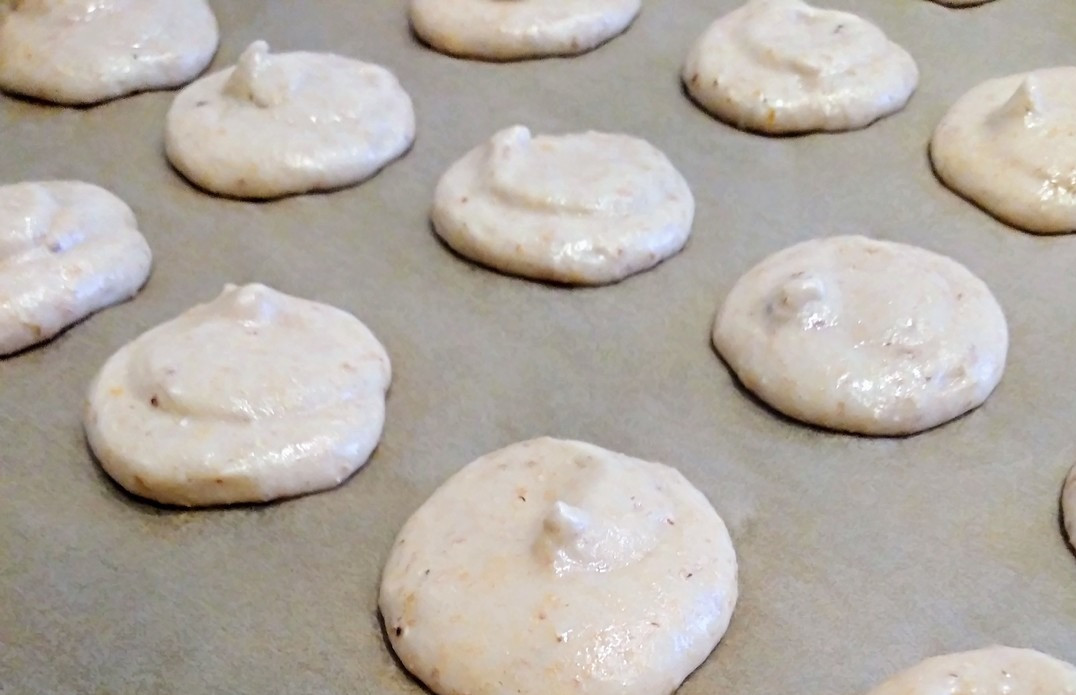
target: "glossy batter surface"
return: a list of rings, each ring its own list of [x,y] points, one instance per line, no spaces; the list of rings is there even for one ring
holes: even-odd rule
[[[972,89],[955,103],[935,130],[931,143],[931,155],[935,170],[945,184],[1006,223],[1026,231],[1044,234],[1076,232],[1076,65],[1035,71],[987,81]]]
[[[726,527],[704,496],[673,468],[618,454],[581,442],[545,438],[519,443],[477,459],[442,485],[405,525],[398,536],[382,576],[380,605],[389,639],[404,665],[438,695],[517,693],[527,695],[664,695],[672,692],[708,656],[727,629],[737,595],[736,558]]]
[[[415,117],[411,101],[392,73],[381,67],[333,54],[303,52],[270,54],[267,44],[258,40],[244,51],[236,66],[200,79],[179,92],[167,115],[166,154],[177,169],[197,186],[222,195],[244,198],[269,198],[341,187],[365,180],[408,150],[415,136]]]
[[[914,433],[944,423],[980,405],[1001,381],[1008,347],[1007,323],[999,305],[984,283],[955,260],[916,247],[855,236],[821,238],[793,246],[768,257],[737,281],[717,315],[713,333],[714,345],[745,386],[776,409],[796,419],[829,428],[873,435],[896,435]]]
[[[691,49],[681,73],[690,95],[706,110],[735,127],[771,134],[859,129],[904,107],[918,84],[918,71],[915,61],[905,50],[888,39],[880,28],[853,14],[812,7],[799,0],[752,0],[714,22]]]
[[[641,10],[641,0],[450,0],[411,0],[410,19],[415,32],[433,48],[452,55],[490,60],[513,60],[558,55],[573,55],[591,50],[626,30]]]
[[[205,0],[8,0],[0,4],[0,89],[62,104],[91,104],[138,91],[172,88],[190,81],[206,68],[215,53],[219,39],[217,21]]]
[[[385,394],[392,374],[387,353],[371,332],[355,317],[334,307],[293,297],[256,284],[239,287],[228,285],[219,297],[151,330],[124,346],[105,363],[89,390],[85,427],[90,445],[106,472],[131,493],[168,504],[194,506],[266,501],[335,487],[365,463],[379,439],[384,420]]]
[[[436,231],[457,253],[505,272],[531,278],[573,284],[593,285],[613,282],[653,266],[679,251],[689,238],[694,212],[694,200],[686,182],[665,156],[646,141],[624,135],[591,132],[557,136],[545,135],[533,136],[528,129],[518,126],[501,131],[457,162],[444,174],[436,189],[432,217]]]
[[[998,646],[930,658],[894,676],[873,690],[867,695],[1076,695],[1076,667],[1037,651]]]
[[[122,200],[100,187],[76,181],[49,181],[0,186],[0,355],[12,353],[47,339],[95,311],[132,297],[148,278],[152,261],[151,251],[136,226],[134,214]]]

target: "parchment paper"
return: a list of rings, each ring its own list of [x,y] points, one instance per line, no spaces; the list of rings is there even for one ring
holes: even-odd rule
[[[1076,237],[1038,238],[1008,229],[939,185],[925,155],[930,132],[953,100],[984,78],[1076,61],[1076,4],[1071,0],[1004,0],[956,12],[923,0],[830,0],[877,22],[920,61],[922,84],[906,110],[858,133],[772,139],[741,133],[708,117],[683,96],[678,77],[681,60],[701,29],[740,0],[649,0],[630,32],[583,58],[498,65],[457,60],[429,51],[410,35],[402,1],[213,1],[224,37],[213,69],[230,65],[249,41],[265,37],[276,50],[327,50],[355,56],[393,68],[416,102],[420,135],[412,152],[368,183],[344,191],[259,204],[222,200],[196,191],[169,168],[162,155],[162,122],[172,94],[146,94],[87,109],[65,109],[0,97],[0,181],[76,177],[105,186],[130,202],[155,253],[156,270],[134,301],[98,314],[46,345],[0,362],[0,693],[420,693],[384,643],[375,605],[380,571],[399,526],[446,477],[482,453],[542,433],[573,438],[677,466],[710,498],[732,528],[741,563],[741,599],[727,637],[681,693],[858,693],[925,656],[995,643],[1034,647],[1076,662],[1076,560],[1060,534],[1058,496],[1065,473],[1076,460]],[[396,368],[382,444],[366,467],[336,491],[265,506],[190,512],[162,509],[123,494],[98,469],[84,444],[80,418],[85,387],[108,355],[139,333],[214,295],[225,282],[258,281],[355,312],[381,338]],[[734,280],[762,257],[801,239],[857,232],[914,243],[954,256],[987,281],[1008,313],[1012,348],[1003,384],[982,409],[945,427],[906,439],[868,439],[820,431],[782,419],[740,390],[709,344],[712,316]],[[504,277],[457,258],[436,240],[426,220],[433,189],[445,167],[497,129],[519,122],[540,132],[621,131],[646,138],[667,153],[692,185],[698,206],[693,238],[683,253],[649,273],[603,289],[565,289]]]

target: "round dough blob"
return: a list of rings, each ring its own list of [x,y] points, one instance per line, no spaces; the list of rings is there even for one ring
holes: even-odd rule
[[[787,248],[765,259],[737,282],[717,315],[713,333],[714,345],[745,386],[774,408],[793,418],[828,428],[872,435],[903,435],[925,430],[952,419],[982,404],[1001,379],[1008,347],[1007,323],[999,305],[985,284],[957,261],[916,247],[857,236],[816,239]]]
[[[120,349],[105,364],[90,388],[85,423],[89,442],[105,471],[131,493],[171,505],[198,506],[267,501],[336,487],[365,463],[379,440],[384,420],[385,394],[392,376],[388,355],[372,333],[355,317],[334,307],[286,295],[261,285],[227,286],[219,297],[151,330]]]
[[[137,229],[134,214],[122,200],[100,187],[76,181],[50,181],[0,186],[0,355],[9,354],[51,338],[66,327],[103,308],[132,297],[146,281],[151,268],[152,254],[144,238]]]
[[[841,131],[861,128],[904,107],[918,84],[918,70],[914,60],[904,49],[889,40],[879,28],[854,14],[814,8],[799,0],[753,0],[714,22],[693,47],[683,68],[683,79],[689,93],[701,107],[733,126],[768,134],[786,134],[819,131]]]
[[[1030,232],[1045,234],[1076,232],[1076,66],[1040,70],[987,81],[975,87],[956,102],[935,130],[930,150],[935,170],[945,184],[1006,223]]]
[[[513,60],[561,55],[574,55],[590,51],[625,31],[640,12],[642,0],[451,0],[412,0],[410,8],[411,23],[416,33],[434,49],[455,56],[496,61]]]
[[[892,677],[871,691],[868,695],[951,695],[959,693],[986,695],[1066,695],[1076,692],[1076,667],[1037,651],[997,646],[930,658]]]
[[[706,498],[672,467],[633,458],[579,442],[543,438],[516,444],[476,460],[443,484],[403,527],[385,565],[379,602],[390,641],[405,667],[437,694],[652,695],[671,693],[709,655],[727,629],[737,596],[736,557],[727,529]]]
[[[258,40],[246,49],[235,66],[199,80],[179,92],[166,117],[166,152],[173,165],[193,183],[213,193],[242,198],[268,198],[337,188],[363,181],[406,152],[415,138],[415,118],[411,101],[391,72],[381,67],[333,54],[300,52],[269,55],[267,43]]]
[[[623,135],[590,132],[570,135],[533,137],[528,129],[518,126],[498,132],[491,140],[468,153],[445,173],[436,189],[432,215],[434,227],[447,244],[463,256],[513,275],[571,284],[592,285],[614,282],[653,266],[682,249],[690,234],[695,204],[686,181],[662,153],[644,140]]]
[[[1064,523],[1070,544],[1076,549],[1076,466],[1071,471],[1067,479],[1063,490],[1061,504]]]
[[[7,0],[5,9],[0,2],[0,89],[52,102],[71,105],[90,104],[141,91],[176,87],[192,80],[208,66],[220,41],[216,19],[205,0]]]

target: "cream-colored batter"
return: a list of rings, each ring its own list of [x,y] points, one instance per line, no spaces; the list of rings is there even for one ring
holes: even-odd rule
[[[138,91],[173,88],[192,80],[208,66],[219,43],[217,21],[205,0],[8,0],[0,3],[0,89],[48,101],[73,105],[96,103]]]
[[[590,285],[614,282],[653,266],[679,251],[689,238],[695,205],[688,184],[664,155],[646,141],[628,136],[590,132],[559,136],[533,135],[525,127],[518,126],[498,132],[491,140],[468,153],[445,173],[436,189],[432,217],[436,232],[457,252],[476,261],[508,273],[541,280]]]
[[[412,0],[410,8],[411,23],[416,33],[433,48],[451,55],[497,61],[580,54],[591,50],[625,31],[641,10],[641,0],[451,0]]]
[[[1076,549],[1076,465],[1069,474],[1063,489],[1061,502],[1064,525],[1071,545]]]
[[[987,81],[975,87],[957,101],[938,126],[931,141],[931,157],[937,174],[945,184],[1006,223],[1027,231],[1044,234],[1076,232],[1076,65],[1040,70]]]
[[[132,297],[146,281],[153,263],[149,247],[137,228],[133,212],[122,200],[100,187],[75,181],[50,181],[0,186],[0,355],[9,354],[51,338],[66,327],[103,308]]]
[[[259,284],[226,287],[221,295],[153,329],[123,347],[107,361],[90,388],[84,423],[89,442],[105,471],[131,493],[171,505],[198,506],[264,501],[327,489],[340,484],[366,462],[378,442],[384,421],[385,395],[391,376],[390,360],[381,344],[357,318],[337,308],[286,295]]]
[[[402,528],[388,560],[381,583],[380,604],[390,642],[406,668],[438,695],[516,693],[526,695],[651,695],[670,693],[708,656],[727,629],[737,596],[736,557],[726,527],[705,497],[674,469],[579,442],[545,438],[519,443],[477,459],[442,485]]]
[[[173,165],[193,183],[211,192],[242,198],[267,198],[337,188],[363,181],[406,152],[415,138],[415,118],[411,101],[391,72],[381,67],[332,54],[303,52],[270,54],[266,44],[258,40],[244,51],[236,66],[200,79],[180,92],[169,111],[166,126],[166,152]]]
[[[1035,650],[995,646],[988,648],[930,658],[892,677],[870,692],[869,695],[954,695],[958,694],[991,695],[1076,695],[1076,667]]]
[[[737,281],[717,315],[713,333],[714,345],[745,386],[770,405],[793,418],[829,428],[873,435],[905,435],[937,426],[980,405],[1000,382],[1008,348],[1007,322],[999,305],[985,284],[957,261],[916,247],[855,236],[816,239],[784,249],[764,260]]]
[[[839,131],[861,128],[904,107],[918,84],[918,69],[912,57],[874,25],[854,14],[815,8],[799,0],[752,0],[713,23],[690,51],[681,74],[689,93],[706,111],[737,127],[768,134],[784,134],[817,131]]]

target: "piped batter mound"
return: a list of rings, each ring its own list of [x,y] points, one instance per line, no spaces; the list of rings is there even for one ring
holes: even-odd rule
[[[641,9],[641,0],[452,0],[411,0],[410,19],[415,32],[434,49],[451,55],[495,61],[515,60],[560,55],[575,55],[589,51],[620,34],[630,26]]]
[[[132,297],[147,280],[152,264],[151,251],[136,226],[135,215],[122,200],[102,188],[82,182],[54,181],[0,186],[0,355],[9,354],[53,337],[68,326],[101,309]]]
[[[342,187],[363,181],[406,152],[415,138],[415,118],[411,101],[392,73],[381,67],[333,54],[301,52],[270,54],[266,43],[258,40],[246,49],[235,66],[196,81],[178,94],[166,117],[166,152],[173,165],[195,185],[218,194],[242,198],[270,198]]]
[[[1008,347],[1007,325],[1003,312],[986,285],[966,268],[950,258],[912,246],[854,236],[840,236],[803,242],[766,258],[737,281],[717,315],[713,333],[714,345],[743,384],[767,403],[790,417],[828,428],[872,435],[903,435],[925,430],[950,420],[982,404],[1001,380]]]
[[[173,88],[191,81],[209,65],[220,38],[215,17],[205,0],[8,0],[0,5],[0,89],[52,102],[71,105],[92,104],[139,91]]]
[[[1064,524],[1070,544],[1076,549],[1076,467],[1074,467],[1069,474],[1063,489],[1061,503]]]
[[[1076,66],[1045,69],[987,81],[975,87],[956,102],[935,130],[930,149],[935,171],[946,185],[1001,220],[1022,230],[1043,234],[1076,232]]]
[[[673,468],[621,455],[585,443],[545,438],[519,443],[477,459],[443,484],[404,526],[396,540],[382,577],[380,604],[390,642],[406,668],[437,694],[610,695],[668,695],[710,654],[726,630],[737,598],[736,557],[726,527],[704,496]]]
[[[653,266],[682,249],[690,234],[695,204],[686,181],[662,153],[644,140],[623,135],[591,132],[559,136],[533,135],[525,127],[517,126],[498,132],[491,140],[468,153],[445,173],[436,189],[432,215],[434,227],[447,244],[463,256],[513,275],[570,284],[593,285],[614,282]]]
[[[124,346],[107,361],[90,388],[85,423],[89,443],[105,471],[131,493],[171,505],[197,506],[266,501],[336,487],[365,463],[378,442],[384,421],[385,395],[391,376],[390,361],[382,345],[357,318],[337,308],[286,295],[259,284],[240,286],[228,285],[214,301],[195,307]]]
[[[932,0],[935,2],[950,7],[957,7],[957,8],[981,5],[993,1],[991,0]]]
[[[683,80],[692,98],[707,111],[735,127],[768,134],[782,134],[859,129],[903,108],[917,87],[919,71],[913,58],[872,23],[850,13],[814,8],[799,0],[753,0],[712,23],[690,52],[683,68]]]
[[[930,658],[892,677],[870,692],[869,695],[950,695],[960,693],[984,695],[1069,695],[1076,693],[1076,667],[1070,664],[1034,650],[995,646],[982,649]]]

